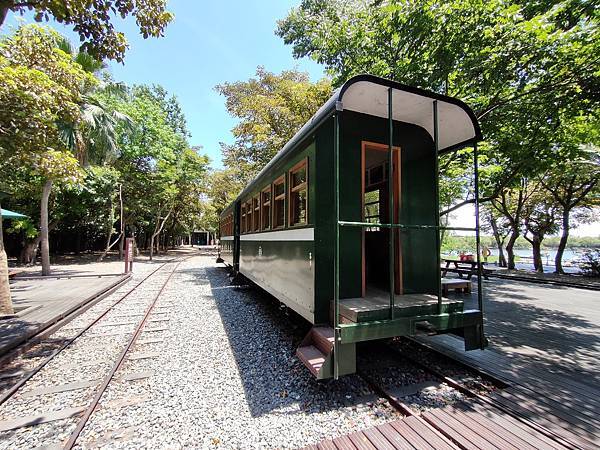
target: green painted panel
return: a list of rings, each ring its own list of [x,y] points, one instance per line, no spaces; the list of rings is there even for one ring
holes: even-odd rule
[[[311,322],[313,322],[314,300],[314,265],[311,257],[314,252],[312,241],[241,240],[240,259],[240,272],[271,294]],[[266,236],[281,232],[265,233]]]

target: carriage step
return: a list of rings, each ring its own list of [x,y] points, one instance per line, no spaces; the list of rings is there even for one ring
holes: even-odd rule
[[[306,345],[298,348],[296,353],[299,358],[315,377],[319,378],[320,372],[325,362],[327,355],[323,354],[319,349],[312,345]]]
[[[334,342],[334,329],[330,327],[319,326],[315,326],[310,331],[312,343],[316,347],[324,354],[329,354],[333,350]]]

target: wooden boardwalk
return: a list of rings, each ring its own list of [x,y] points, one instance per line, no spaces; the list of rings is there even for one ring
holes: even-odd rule
[[[305,448],[312,450],[345,450],[350,449],[373,450],[377,449],[390,450],[398,449],[409,450],[453,450],[457,449],[482,450],[528,450],[551,449],[555,450],[569,448],[553,440],[509,415],[479,401],[475,400],[468,403],[461,403],[430,411],[418,416],[408,417],[334,439],[329,439]]]
[[[538,285],[505,280],[494,280],[484,283],[486,315],[485,331],[491,345],[485,351],[464,352],[461,340],[450,336],[418,338],[423,342],[457,359],[506,381],[511,386],[494,394],[492,398],[511,410],[585,448],[600,448],[600,297],[596,291],[550,285]]]
[[[493,279],[484,283],[485,303],[485,331],[491,345],[484,351],[465,352],[462,340],[450,335],[417,338],[420,342],[505,381],[510,387],[495,392],[490,398],[506,410],[494,408],[477,400],[425,412],[418,424],[412,417],[337,439],[325,441],[314,447],[331,448],[443,448],[431,427],[424,429],[424,421],[452,439],[461,448],[478,449],[505,448],[512,449],[562,448],[561,444],[551,440],[525,423],[533,423],[561,438],[562,442],[578,448],[600,448],[600,298],[597,291],[548,285],[539,285],[508,280]],[[476,293],[470,298],[465,293],[450,297],[464,299],[466,309],[475,303]]]
[[[36,334],[52,325],[62,318],[101,295],[110,291],[130,276],[114,275],[112,276],[91,276],[68,278],[37,278],[17,279],[10,284],[12,300],[17,316],[0,320],[0,356],[8,351],[26,341]]]

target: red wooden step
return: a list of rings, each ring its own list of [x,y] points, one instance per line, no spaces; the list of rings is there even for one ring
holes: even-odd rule
[[[317,326],[312,328],[311,333],[311,340],[314,346],[318,348],[321,352],[327,355],[333,350],[334,340],[334,329],[330,327],[325,327]]]
[[[296,354],[305,365],[311,372],[314,376],[318,376],[319,371],[325,361],[326,355],[313,345],[306,345],[298,348]]]

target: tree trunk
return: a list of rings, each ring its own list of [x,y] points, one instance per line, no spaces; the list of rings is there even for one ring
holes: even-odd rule
[[[519,235],[519,233],[518,233],[513,230],[511,233],[509,240],[506,245],[506,249],[508,258],[507,265],[508,269],[513,270],[515,269],[515,257],[513,249],[515,243]]]
[[[562,233],[561,237],[555,258],[555,273],[560,274],[565,274],[562,266],[562,260],[565,249],[568,241],[570,229],[570,211],[566,210],[563,210],[562,223]]]
[[[43,187],[40,212],[40,224],[41,246],[42,270],[42,275],[46,276],[50,275],[49,239],[48,216],[48,202],[52,187],[52,180],[47,180]]]
[[[2,26],[6,18],[7,14],[9,10],[9,7],[4,6],[0,6],[0,26]]]
[[[153,254],[153,247],[156,239],[158,235],[158,237],[156,242],[157,248],[158,253],[160,242],[160,235],[166,222],[168,219],[172,211],[171,208],[161,222],[160,215],[160,210],[157,215],[155,229],[151,236],[150,241],[150,255],[149,259],[152,260]]]
[[[10,315],[14,313],[14,311],[11,299],[8,272],[8,263],[3,241],[2,212],[1,205],[0,208],[0,314]]]
[[[495,219],[490,215],[489,219],[492,229],[494,238],[497,245],[498,251],[498,263],[499,267],[507,267],[507,262],[504,253],[503,242],[501,238],[499,233],[497,224]]]
[[[534,235],[531,241],[532,247],[533,259],[535,272],[542,273],[544,272],[543,263],[541,255],[541,241],[538,235]]]

